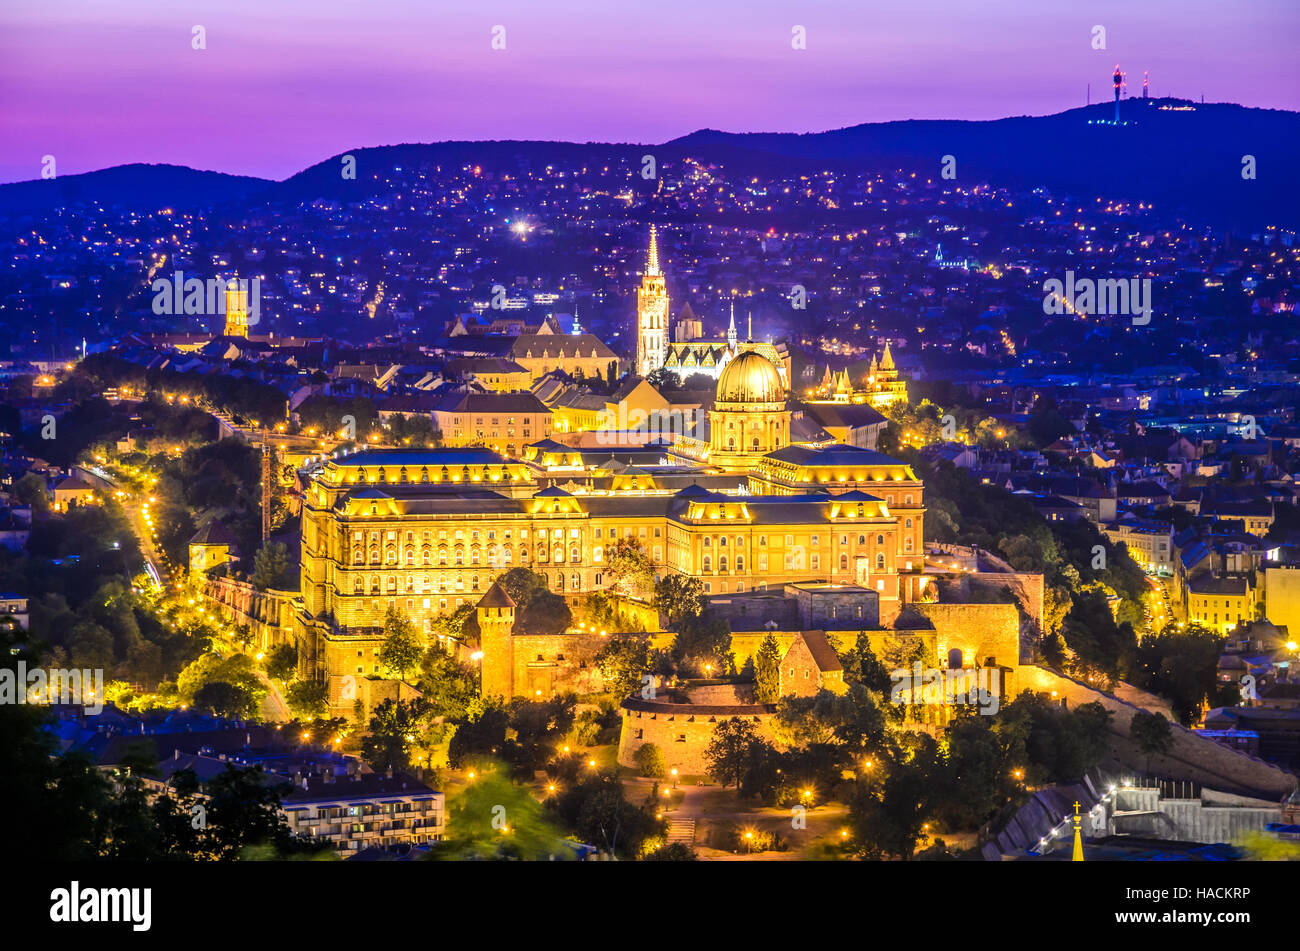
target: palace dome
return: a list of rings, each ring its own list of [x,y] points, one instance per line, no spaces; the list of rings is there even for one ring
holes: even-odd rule
[[[719,376],[716,391],[716,401],[722,403],[785,403],[786,391],[778,370],[770,360],[755,351],[746,351],[730,361]]]

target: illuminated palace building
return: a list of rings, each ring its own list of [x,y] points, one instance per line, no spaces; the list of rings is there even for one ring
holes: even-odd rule
[[[523,459],[509,459],[486,448],[366,449],[325,461],[310,472],[302,509],[302,605],[295,625],[307,664],[336,688],[340,675],[371,674],[384,616],[390,605],[403,610],[426,632],[439,614],[480,600],[496,576],[520,565],[544,575],[551,589],[573,595],[607,587],[607,551],[622,539],[636,539],[661,575],[673,572],[700,578],[708,594],[725,595],[816,581],[867,587],[878,594],[882,619],[895,615],[902,603],[921,599],[924,488],[908,465],[872,450],[838,443],[799,444],[791,442],[791,410],[780,370],[758,351],[745,351],[730,359],[717,381],[715,406],[693,430],[629,443],[624,432],[608,446],[570,448],[546,439],[524,448]]]

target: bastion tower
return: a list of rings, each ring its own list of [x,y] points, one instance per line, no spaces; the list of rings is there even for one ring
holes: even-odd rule
[[[494,582],[475,608],[480,634],[482,697],[500,696],[508,700],[514,696],[513,673],[514,666],[512,636],[515,623],[516,604],[500,584]]]

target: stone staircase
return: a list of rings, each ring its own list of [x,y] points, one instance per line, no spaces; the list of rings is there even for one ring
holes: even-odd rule
[[[689,846],[694,844],[696,822],[695,818],[677,819],[671,817],[668,821],[668,830],[665,843],[670,844],[681,842]]]

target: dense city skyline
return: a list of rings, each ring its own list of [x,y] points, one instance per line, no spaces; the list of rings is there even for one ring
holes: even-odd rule
[[[37,178],[43,155],[56,155],[61,176],[132,162],[160,162],[281,179],[331,154],[368,145],[472,139],[662,142],[704,127],[736,131],[818,131],[871,122],[926,118],[989,119],[1021,114],[1049,114],[1083,104],[1088,83],[1095,103],[1110,97],[1108,77],[1118,61],[1128,73],[1128,95],[1139,95],[1144,71],[1150,70],[1152,93],[1281,109],[1300,109],[1300,83],[1287,47],[1300,13],[1277,1],[1229,11],[1208,2],[1148,4],[1138,11],[1116,3],[1095,4],[1085,13],[1014,1],[992,11],[939,1],[868,13],[836,2],[791,9],[772,3],[699,7],[673,0],[645,10],[604,11],[573,3],[540,11],[512,1],[483,11],[427,10],[406,2],[385,5],[358,22],[345,2],[314,6],[308,18],[293,4],[205,4],[163,15],[136,1],[106,11],[87,3],[60,3],[4,14],[5,55],[0,61],[6,147],[0,155],[0,182]],[[794,26],[806,27],[806,50],[791,49]],[[492,29],[504,25],[506,49],[492,50]],[[206,49],[192,49],[191,29],[204,26]],[[1106,49],[1093,49],[1096,25],[1106,28]]]

